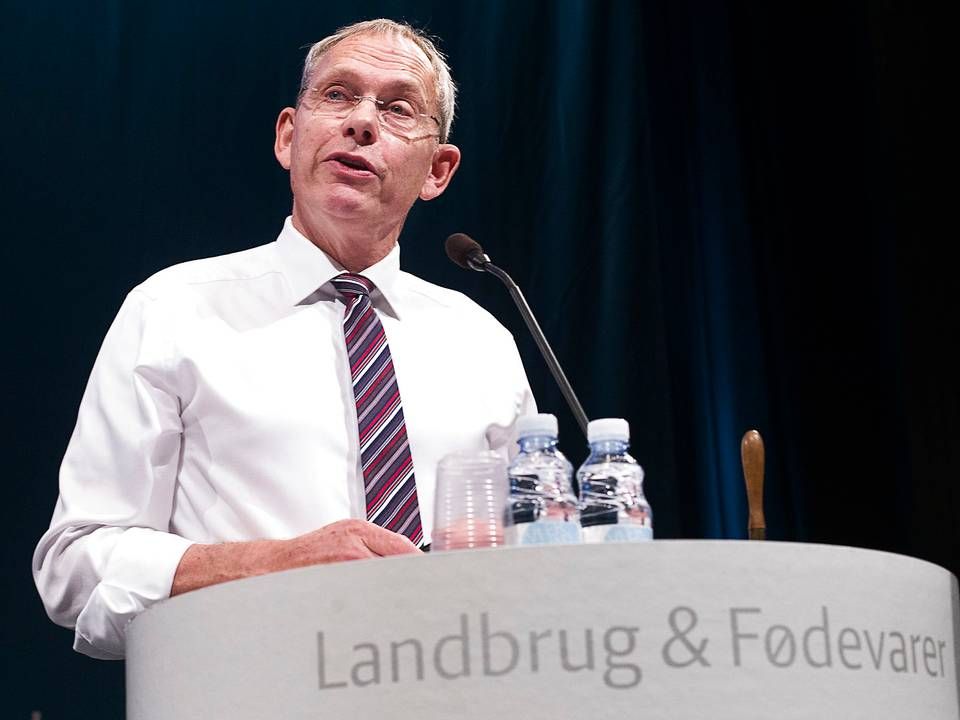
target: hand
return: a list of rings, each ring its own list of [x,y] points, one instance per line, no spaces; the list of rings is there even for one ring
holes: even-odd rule
[[[408,538],[369,522],[353,519],[336,522],[284,542],[284,546],[278,549],[277,566],[272,570],[279,570],[310,565],[421,552]]]
[[[405,537],[365,521],[351,519],[336,522],[288,540],[262,540],[208,545],[198,544],[190,546],[182,557],[174,577],[170,594],[172,596],[222,582],[312,565],[393,555],[420,553],[419,549]]]

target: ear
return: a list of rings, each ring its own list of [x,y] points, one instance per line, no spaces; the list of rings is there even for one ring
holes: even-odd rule
[[[441,144],[434,153],[429,174],[426,178],[420,192],[419,197],[426,201],[434,199],[443,193],[456,171],[460,163],[461,154],[459,148],[450,144]]]
[[[286,107],[280,113],[276,122],[275,137],[275,155],[278,161],[284,169],[289,170],[291,163],[291,148],[293,139],[294,125],[296,110],[291,107]]]

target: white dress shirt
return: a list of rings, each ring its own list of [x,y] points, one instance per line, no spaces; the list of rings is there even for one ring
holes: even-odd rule
[[[80,405],[77,423],[61,466],[59,497],[50,527],[38,543],[33,562],[34,578],[51,619],[75,630],[75,649],[96,658],[123,657],[125,625],[147,606],[168,597],[179,559],[190,544],[292,537],[344,518],[365,518],[365,500],[359,460],[355,404],[341,325],[345,305],[328,281],[343,270],[294,228],[289,217],[276,242],[230,255],[184,263],[159,272],[130,292],[105,338]],[[388,256],[362,273],[377,285],[371,300],[384,326],[395,366],[415,471],[425,542],[431,537],[436,466],[442,455],[459,450],[512,452],[516,416],[536,410],[513,338],[494,318],[462,294],[435,286],[400,270],[398,246]]]

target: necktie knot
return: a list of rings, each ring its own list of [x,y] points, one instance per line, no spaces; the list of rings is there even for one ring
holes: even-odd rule
[[[339,293],[344,296],[350,298],[358,296],[369,296],[375,286],[372,281],[361,275],[349,273],[342,273],[332,279],[332,283]]]

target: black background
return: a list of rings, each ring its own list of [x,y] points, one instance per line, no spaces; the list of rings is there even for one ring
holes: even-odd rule
[[[586,455],[582,439],[505,293],[492,278],[464,272],[447,263],[440,245],[449,232],[468,231],[520,282],[590,416],[625,416],[632,424],[634,453],[644,465],[659,538],[743,538],[747,521],[738,443],[747,428],[758,427],[767,442],[767,510],[770,539],[844,544],[900,552],[960,569],[956,275],[946,255],[954,227],[946,191],[956,185],[944,148],[956,129],[941,118],[951,84],[940,81],[947,47],[937,39],[945,20],[910,2],[769,4],[718,2],[359,2],[342,9],[318,3],[224,2],[8,2],[4,6],[0,66],[3,88],[4,307],[6,324],[4,442],[8,479],[3,714],[14,719],[41,709],[46,719],[123,716],[122,663],[97,662],[71,652],[72,635],[48,622],[30,579],[30,555],[54,508],[57,470],[98,345],[125,293],[148,275],[174,262],[256,246],[274,238],[291,206],[287,178],[271,155],[276,112],[295,98],[303,47],[349,22],[381,15],[411,21],[441,37],[463,95],[452,137],[464,152],[463,166],[445,197],[414,209],[401,240],[405,267],[429,280],[461,290],[495,313],[515,333],[540,407],[560,417],[562,446],[576,465]]]

